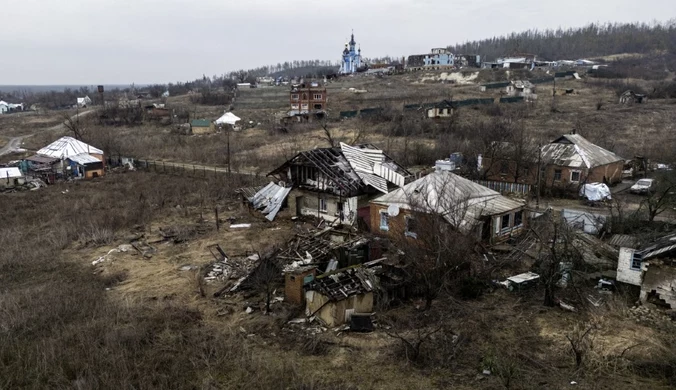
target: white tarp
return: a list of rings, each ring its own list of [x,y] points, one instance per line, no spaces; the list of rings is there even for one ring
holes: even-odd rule
[[[238,117],[237,116],[230,112],[226,112],[226,113],[215,121],[216,124],[226,124],[233,125],[238,121],[242,119]]]
[[[609,188],[606,184],[602,183],[588,183],[590,184],[585,184],[581,187],[579,192],[580,196],[584,197],[591,201],[601,201],[606,199],[611,200],[611,193]]]

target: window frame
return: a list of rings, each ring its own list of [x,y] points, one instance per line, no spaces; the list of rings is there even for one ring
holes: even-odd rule
[[[378,213],[380,214],[379,227],[381,231],[389,231],[389,215],[387,211],[383,210],[382,210]],[[384,220],[385,224],[382,224]]]
[[[322,100],[322,94],[320,93],[316,93],[314,94],[313,95],[313,99],[316,100]]]
[[[406,237],[416,238],[417,240],[417,234],[415,231],[416,226],[415,225],[415,218],[407,215],[405,218],[405,229],[404,233]],[[410,221],[413,221],[412,228],[410,226]]]
[[[329,212],[328,211],[328,202],[326,198],[321,198],[320,196],[319,201],[319,208],[320,212],[325,213]]]
[[[579,183],[581,180],[581,173],[583,173],[579,170],[571,170],[570,175],[570,181],[573,183]],[[574,174],[577,174],[578,176],[577,180],[574,180],[573,177]]]
[[[296,93],[297,94],[292,94],[291,96],[291,100],[296,101],[298,101],[300,97],[300,95]]]
[[[562,169],[554,169],[553,179],[555,182],[559,181],[558,182],[562,181]],[[557,175],[558,173],[558,177],[557,179]]]
[[[634,271],[640,271],[644,254],[643,252],[635,251],[634,250],[630,263],[630,269]]]
[[[523,210],[519,210],[514,213],[514,218],[513,227],[522,227],[523,225]],[[519,219],[520,219],[519,223],[517,225],[517,215],[521,216],[520,217]]]
[[[499,217],[501,218],[500,225],[500,234],[504,234],[510,231],[512,227],[511,219],[512,215],[513,214],[506,214]],[[505,221],[504,223],[505,219],[507,222],[507,227],[504,227]]]

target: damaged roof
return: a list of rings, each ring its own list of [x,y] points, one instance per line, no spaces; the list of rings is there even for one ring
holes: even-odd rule
[[[565,134],[550,143],[542,147],[542,160],[548,164],[578,168],[592,168],[609,164],[625,160],[612,152],[592,143],[578,134]]]
[[[359,295],[374,291],[378,285],[378,279],[373,270],[359,266],[336,271],[316,277],[307,287],[307,291],[315,291],[329,298],[330,301],[339,301],[354,295]]]
[[[651,243],[642,246],[636,251],[642,253],[643,253],[643,260],[645,260],[662,255],[668,254],[676,249],[676,234],[672,234],[663,237]]]
[[[447,221],[458,228],[468,227],[482,217],[503,214],[516,209],[524,207],[523,203],[506,197],[495,191],[457,175],[447,171],[438,171],[429,174],[394,191],[375,199],[372,203],[390,206],[395,205],[401,208],[428,213],[437,213],[444,216]]]
[[[276,215],[282,207],[284,201],[292,188],[280,186],[270,181],[270,183],[257,192],[249,199],[253,205],[254,208],[260,210],[266,217],[269,221],[273,221]]]
[[[357,194],[362,193],[369,186],[383,193],[388,193],[388,182],[401,187],[412,174],[388,156],[381,150],[369,144],[353,146],[341,143],[340,147],[328,148],[320,148],[301,152],[267,175],[271,176],[290,173],[290,166],[310,166],[318,169],[325,177],[327,182],[322,184],[325,188],[344,195]],[[287,179],[292,179],[288,174]]]
[[[69,136],[64,136],[50,144],[37,151],[37,154],[58,159],[64,159],[81,154],[103,154],[103,151]]]

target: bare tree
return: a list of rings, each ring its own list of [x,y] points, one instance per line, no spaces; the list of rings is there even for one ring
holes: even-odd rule
[[[563,266],[577,263],[580,258],[580,253],[574,244],[573,233],[565,221],[549,212],[543,216],[543,220],[531,225],[531,231],[538,237],[540,244],[540,250],[537,263],[541,280],[545,288],[544,300],[543,304],[546,306],[554,306],[557,304],[556,293],[557,284],[561,279],[565,271]]]
[[[672,173],[665,173],[656,177],[656,188],[652,191],[649,192],[647,198],[640,204],[647,209],[648,217],[648,221],[651,222],[660,214],[669,209],[673,208],[676,204],[676,176]]]
[[[64,120],[63,124],[68,131],[72,133],[74,138],[78,140],[83,140],[87,133],[87,129],[85,125],[80,120],[80,115],[81,115],[78,111],[75,115],[71,116],[66,113],[63,114],[63,118]]]
[[[390,227],[396,247],[403,252],[406,275],[415,292],[425,299],[425,310],[429,309],[434,301],[444,289],[448,288],[452,282],[469,271],[476,257],[475,249],[476,243],[473,233],[477,223],[468,213],[469,199],[458,195],[450,173],[435,173],[427,177],[425,184],[405,195],[410,207],[399,219],[404,224],[394,224]]]
[[[281,270],[277,264],[276,264],[271,256],[266,256],[260,260],[258,265],[249,278],[247,284],[251,286],[256,290],[265,294],[265,303],[266,313],[271,313],[271,306],[272,296],[276,285],[281,279]]]

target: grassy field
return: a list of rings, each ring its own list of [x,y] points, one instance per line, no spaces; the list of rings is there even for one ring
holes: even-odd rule
[[[400,389],[457,388],[564,388],[573,380],[582,388],[669,388],[668,369],[675,344],[673,323],[658,327],[638,323],[626,314],[627,304],[619,293],[600,308],[573,313],[542,307],[540,290],[519,294],[497,289],[469,302],[446,297],[436,301],[430,312],[420,312],[414,304],[379,312],[378,319],[386,327],[368,335],[330,331],[313,334],[285,322],[302,314],[298,308],[284,303],[274,304],[271,316],[257,310],[264,297],[254,292],[211,298],[218,285],[206,285],[202,295],[196,270],[181,271],[185,265],[201,267],[213,262],[206,246],[217,243],[231,254],[279,245],[304,226],[289,220],[266,223],[242,209],[229,190],[238,183],[140,172],[109,175],[95,181],[56,185],[39,191],[11,194],[0,204],[3,220],[0,231],[0,282],[4,289],[0,305],[0,388],[131,388]],[[594,340],[581,369],[576,368],[566,336],[593,324]],[[419,329],[438,330],[421,348],[421,357],[414,363],[408,362],[397,335],[416,340],[411,323]],[[158,249],[149,260],[134,251],[110,254],[105,261],[93,267],[91,262],[141,234]],[[180,242],[162,241],[158,232],[168,226],[205,226],[200,233]],[[216,229],[212,208],[219,208],[220,219],[252,223],[252,229]],[[582,304],[572,290],[561,295],[581,308]],[[480,375],[483,369],[491,369],[492,375]],[[244,311],[249,306],[257,309],[250,315]]]

